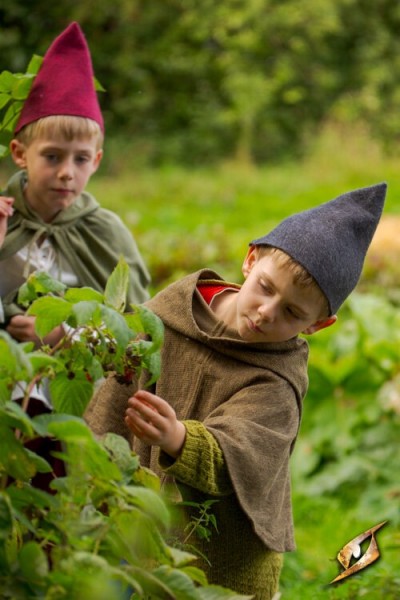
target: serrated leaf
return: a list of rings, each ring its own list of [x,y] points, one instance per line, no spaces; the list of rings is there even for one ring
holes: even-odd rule
[[[126,300],[129,283],[130,272],[129,267],[124,258],[122,256],[107,281],[104,294],[105,303],[119,312],[123,312],[126,305]]]
[[[28,309],[27,314],[36,316],[35,326],[35,330],[38,336],[42,339],[55,328],[67,320],[72,311],[72,305],[61,298],[49,296],[36,299]]]
[[[76,373],[72,379],[70,373],[64,372],[59,374],[49,382],[49,386],[53,407],[57,412],[80,416],[84,413],[86,407],[93,394],[93,384],[88,380],[83,372]]]

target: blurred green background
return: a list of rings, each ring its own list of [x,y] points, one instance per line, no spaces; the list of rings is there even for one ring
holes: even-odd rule
[[[106,90],[100,97],[106,123],[105,158],[89,187],[102,205],[116,211],[130,227],[153,276],[152,293],[190,271],[209,265],[228,279],[241,280],[241,263],[250,240],[267,232],[285,216],[328,200],[345,191],[383,181],[389,183],[385,215],[370,250],[359,288],[340,311],[338,325],[310,338],[310,383],[299,440],[292,460],[293,488],[297,551],[286,556],[281,588],[282,600],[313,599],[396,599],[400,597],[400,316],[400,182],[399,178],[400,88],[400,4],[391,0],[283,0],[156,1],[142,0],[32,2],[3,0],[0,9],[0,71],[24,72],[33,53],[43,55],[50,43],[73,19],[79,22],[88,38],[97,77]],[[335,587],[328,583],[342,570],[335,557],[341,548],[356,536],[385,520],[389,521],[376,536],[381,555],[379,561]],[[0,166],[2,185],[14,167],[8,158]]]

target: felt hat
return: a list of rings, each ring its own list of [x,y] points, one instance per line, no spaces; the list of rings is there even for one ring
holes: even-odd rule
[[[335,313],[357,284],[361,274],[366,254],[382,213],[387,187],[386,182],[351,191],[319,206],[293,215],[284,220],[274,229],[264,236],[253,241],[249,245],[265,245],[275,247],[283,251],[304,267],[315,280],[328,300],[331,316]]]
[[[89,118],[97,122],[104,131],[103,119],[94,85],[94,76],[90,52],[83,33],[78,23],[73,22],[54,40],[45,55],[38,73],[34,80],[31,90],[23,106],[21,114],[15,129],[15,134],[26,125],[43,117],[58,115],[71,115]]]

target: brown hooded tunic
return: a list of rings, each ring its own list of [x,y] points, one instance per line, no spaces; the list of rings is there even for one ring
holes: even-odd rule
[[[286,342],[251,344],[242,340],[237,333],[218,320],[196,289],[199,280],[222,280],[213,271],[202,270],[174,283],[145,304],[163,320],[165,327],[165,339],[162,352],[162,371],[154,391],[173,406],[179,419],[184,421],[188,435],[181,456],[174,461],[154,447],[146,447],[137,439],[132,441],[134,450],[140,455],[142,464],[174,477],[184,498],[198,503],[215,496],[219,501],[213,505],[219,533],[213,533],[210,542],[196,543],[212,563],[211,570],[203,563],[211,581],[245,593],[257,593],[257,598],[270,598],[264,587],[272,575],[268,570],[266,558],[271,550],[279,552],[294,550],[294,541],[290,489],[289,460],[299,428],[302,402],[307,386],[308,345],[304,340],[295,338]],[[103,386],[88,408],[86,418],[95,433],[114,431],[129,438],[130,433],[122,422],[128,399],[134,390],[111,379]]]

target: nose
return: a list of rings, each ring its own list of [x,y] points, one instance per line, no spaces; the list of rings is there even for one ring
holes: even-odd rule
[[[60,165],[60,167],[58,173],[58,177],[63,180],[71,180],[73,177],[73,161],[70,159],[65,159]]]
[[[273,323],[276,319],[277,315],[277,304],[272,301],[268,302],[265,302],[258,307],[258,312],[263,322]]]

